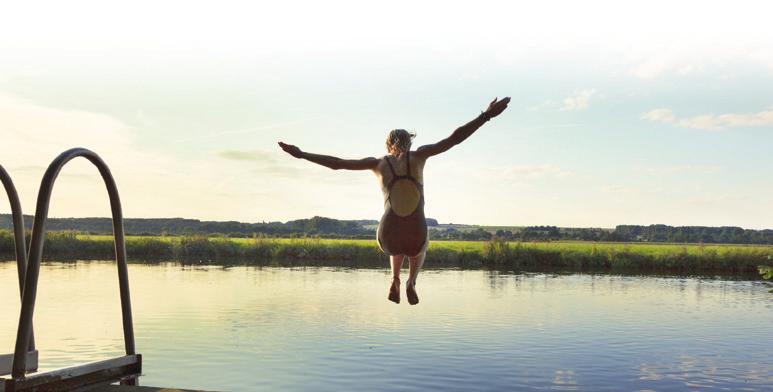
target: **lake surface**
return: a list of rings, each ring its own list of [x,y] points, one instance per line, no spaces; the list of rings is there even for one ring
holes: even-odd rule
[[[773,390],[773,294],[767,293],[771,285],[761,282],[597,275],[507,274],[487,271],[429,270],[422,272],[417,287],[422,303],[411,307],[404,296],[399,306],[386,300],[390,274],[385,270],[313,268],[187,267],[173,264],[129,265],[137,349],[144,357],[143,385],[220,390],[428,390],[678,390]],[[43,370],[121,355],[123,348],[116,268],[112,262],[83,262],[75,263],[46,263],[41,270],[34,327]],[[12,352],[18,319],[19,300],[14,261],[0,263],[0,352]]]

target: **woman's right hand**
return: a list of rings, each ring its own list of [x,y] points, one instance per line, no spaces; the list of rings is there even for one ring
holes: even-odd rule
[[[506,109],[508,104],[510,101],[510,97],[506,97],[502,100],[498,100],[495,96],[495,98],[489,105],[485,112],[488,115],[492,118],[500,114]]]
[[[284,143],[280,141],[279,143],[278,141],[279,146],[286,152],[292,156],[296,158],[301,158],[302,151],[297,146]]]

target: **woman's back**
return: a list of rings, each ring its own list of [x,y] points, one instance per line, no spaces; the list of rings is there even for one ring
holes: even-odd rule
[[[414,151],[408,153],[404,153],[397,156],[387,155],[381,158],[377,166],[375,171],[379,179],[383,191],[386,196],[388,186],[394,177],[392,172],[392,168],[397,175],[409,175],[415,179],[419,184],[423,184],[423,171],[426,160]],[[390,162],[393,167],[390,168]],[[410,165],[410,174],[408,171]]]

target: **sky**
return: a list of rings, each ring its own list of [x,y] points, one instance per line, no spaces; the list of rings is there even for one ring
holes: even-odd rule
[[[97,151],[110,166],[118,184],[127,218],[176,217],[250,222],[281,221],[319,216],[343,219],[379,219],[384,207],[376,176],[366,171],[334,171],[285,155],[275,144],[281,140],[310,152],[353,158],[385,155],[384,139],[391,128],[415,130],[415,146],[436,142],[478,115],[494,97],[513,97],[508,109],[462,144],[428,162],[425,169],[426,214],[444,223],[499,225],[555,225],[565,227],[613,227],[618,224],[723,225],[773,229],[773,28],[768,19],[772,11],[764,2],[652,1],[635,3],[603,1],[467,2],[439,1],[370,3],[353,1],[213,2],[132,2],[118,5],[95,1],[13,3],[0,14],[0,164],[13,175],[26,214],[31,214],[44,168],[61,152],[76,145]],[[49,215],[59,217],[110,216],[107,195],[96,170],[83,159],[68,164],[57,182]],[[0,214],[10,210],[0,201]]]

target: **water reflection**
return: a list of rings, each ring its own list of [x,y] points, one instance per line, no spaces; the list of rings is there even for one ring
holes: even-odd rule
[[[386,301],[389,271],[322,268],[272,268],[133,264],[130,269],[137,347],[145,359],[144,384],[223,390],[373,390],[513,390],[679,390],[700,388],[766,390],[773,388],[773,344],[767,328],[773,324],[773,299],[765,283],[701,279],[596,275],[515,274],[493,271],[426,271],[417,284],[423,303],[415,307]],[[118,355],[123,348],[116,271],[112,262],[48,263],[41,270],[35,325],[42,367],[51,368]],[[19,304],[14,263],[0,263],[0,305],[5,313],[0,323],[0,350],[7,352],[13,347]]]

